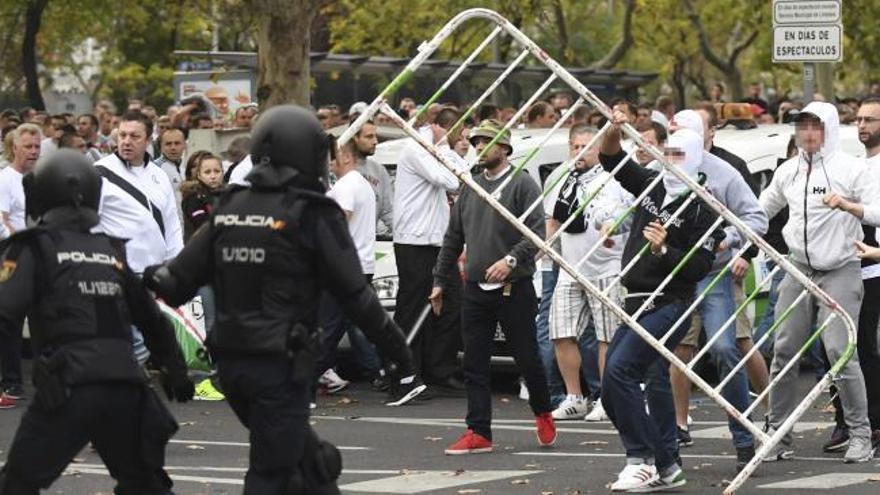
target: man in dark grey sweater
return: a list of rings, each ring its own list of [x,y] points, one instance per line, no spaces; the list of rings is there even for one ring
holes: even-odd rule
[[[540,446],[552,445],[556,437],[546,379],[538,354],[535,323],[537,300],[532,282],[537,248],[470,189],[465,189],[453,207],[449,224],[434,271],[434,287],[430,298],[436,314],[441,310],[444,290],[461,282],[455,274],[454,266],[463,248],[467,245],[464,286],[461,305],[464,348],[464,370],[468,401],[467,432],[444,452],[449,455],[492,452],[491,424],[490,355],[495,330],[500,322],[516,362],[529,390],[531,408],[536,417],[537,436]],[[515,174],[507,158],[512,151],[509,131],[505,130],[493,146],[484,152],[490,143],[504,128],[495,120],[485,120],[471,134],[470,140],[481,157],[483,172],[474,176],[474,181],[491,194],[514,215],[521,216],[540,196],[540,187],[528,174]],[[537,208],[524,221],[542,239],[544,235],[543,209]],[[499,194],[494,192],[509,176],[510,181]]]

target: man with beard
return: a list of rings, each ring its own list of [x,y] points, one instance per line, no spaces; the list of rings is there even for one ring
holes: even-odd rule
[[[859,363],[864,377],[868,403],[868,415],[872,431],[872,446],[876,449],[880,444],[880,355],[878,349],[878,320],[880,320],[880,308],[877,303],[880,298],[880,264],[875,260],[863,257],[861,273],[864,291],[861,309],[858,320],[858,351]],[[880,97],[869,97],[863,101],[857,113],[856,121],[859,139],[865,147],[868,177],[876,181],[880,178]],[[850,439],[850,432],[844,420],[844,411],[839,399],[836,395],[834,401],[836,410],[835,419],[836,425],[830,440],[824,445],[824,450],[828,452],[842,451],[848,446]],[[864,242],[867,246],[878,247],[876,227],[862,224],[864,235]]]
[[[444,293],[460,283],[455,264],[464,246],[468,247],[465,268],[466,281],[462,290],[461,313],[464,343],[464,369],[468,403],[467,432],[444,451],[448,455],[492,452],[490,373],[490,349],[499,322],[529,391],[531,409],[535,415],[539,446],[551,446],[555,441],[556,435],[546,378],[538,354],[535,323],[536,299],[532,278],[535,271],[536,246],[486,204],[473,190],[466,188],[453,206],[449,223],[434,270],[434,285],[430,298],[435,314],[439,314],[442,309]],[[482,173],[474,175],[474,181],[497,199],[514,216],[521,216],[540,196],[540,187],[528,174],[514,175],[503,191],[493,192],[514,172],[507,158],[512,153],[510,134],[498,121],[486,120],[472,132],[470,140],[481,160]],[[545,232],[543,213],[535,208],[523,222],[539,236],[543,237]],[[484,152],[494,138],[495,145]]]
[[[376,196],[377,228],[375,232],[379,235],[390,235],[392,231],[393,217],[393,202],[394,194],[390,176],[385,167],[368,158],[375,153],[378,140],[375,124],[371,121],[367,121],[354,136],[358,160],[356,169],[370,184]]]

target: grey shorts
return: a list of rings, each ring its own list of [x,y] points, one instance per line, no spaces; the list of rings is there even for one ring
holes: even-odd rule
[[[621,322],[613,312],[602,304],[599,299],[591,295],[576,281],[566,274],[561,273],[552,298],[549,323],[549,332],[551,340],[567,338],[579,338],[591,319],[596,333],[597,340],[601,342],[610,343]],[[609,293],[609,297],[617,306],[622,306],[624,290],[618,282]],[[604,291],[617,276],[596,279],[588,280],[599,289]]]

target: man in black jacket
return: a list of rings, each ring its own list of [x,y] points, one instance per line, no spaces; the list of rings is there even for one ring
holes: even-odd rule
[[[317,441],[309,425],[309,393],[316,358],[318,302],[325,287],[334,297],[347,315],[377,347],[391,378],[391,405],[406,404],[426,388],[415,376],[412,357],[403,335],[378,302],[377,296],[366,280],[343,213],[336,202],[324,194],[328,164],[329,139],[312,113],[298,106],[277,106],[262,115],[253,132],[251,154],[255,166],[247,177],[252,187],[234,189],[222,198],[209,223],[196,232],[180,254],[165,265],[149,267],[144,278],[169,304],[178,305],[190,299],[199,287],[210,284],[216,292],[217,314],[208,342],[225,395],[238,418],[250,430],[251,462],[245,481],[245,493],[262,495],[337,494],[336,480],[342,465],[336,448]]]
[[[101,181],[89,159],[71,150],[59,150],[38,165],[33,175],[28,177],[28,208],[40,217],[38,228],[21,231],[0,246],[0,333],[15,330],[14,323],[28,313],[35,353],[34,380],[37,390],[33,403],[23,416],[0,476],[0,495],[36,495],[57,479],[76,454],[91,441],[117,483],[117,494],[170,494],[171,481],[163,470],[164,448],[178,425],[150,387],[134,355],[130,327],[133,322],[144,331],[145,342],[161,372],[168,397],[183,402],[192,398],[194,389],[171,325],[125,262],[122,241],[88,231],[97,224]]]
[[[723,237],[722,231],[714,234],[687,259],[689,251],[712,225],[718,215],[697,198],[676,215],[689,195],[686,184],[667,170],[662,179],[640,202],[635,210],[631,234],[624,249],[622,267],[628,265],[648,241],[650,248],[623,277],[622,282],[628,291],[626,310],[632,315],[658,287],[665,278],[683,263],[671,281],[653,301],[652,306],[639,316],[638,323],[655,338],[661,339],[683,314],[693,300],[697,282],[710,271],[714,257],[715,242]],[[617,331],[608,351],[602,387],[602,401],[626,448],[627,465],[612,485],[612,491],[671,488],[685,484],[677,450],[667,440],[675,436],[675,412],[671,395],[647,397],[651,413],[650,418],[641,406],[645,398],[639,383],[651,379],[653,373],[668,373],[666,363],[653,348],[625,324]],[[669,138],[665,151],[668,160],[696,180],[702,154],[702,139],[691,130],[683,129]],[[647,169],[630,160],[615,176],[622,186],[638,198],[656,178],[658,172]],[[600,157],[603,167],[610,172],[625,156],[620,145],[620,125],[628,121],[623,113],[615,111],[613,125],[604,137]],[[687,331],[690,323],[684,322],[664,344],[672,350]]]

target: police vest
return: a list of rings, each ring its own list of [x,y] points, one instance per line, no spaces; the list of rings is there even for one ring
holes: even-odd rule
[[[131,335],[131,321],[126,300],[122,242],[105,236],[66,230],[48,230],[33,234],[30,243],[37,261],[37,283],[36,298],[27,318],[36,355],[63,353],[65,365],[62,372],[67,384],[77,384],[110,381],[144,382],[145,376],[134,356]]]
[[[213,284],[216,290],[216,318],[209,340],[212,351],[247,355],[262,354],[283,355],[291,329],[297,322],[311,329],[316,327],[318,306],[322,290],[314,249],[310,245],[310,233],[303,226],[303,217],[307,204],[322,203],[335,206],[333,201],[320,194],[297,190],[237,189],[223,197],[211,220],[211,231],[213,250]]]

